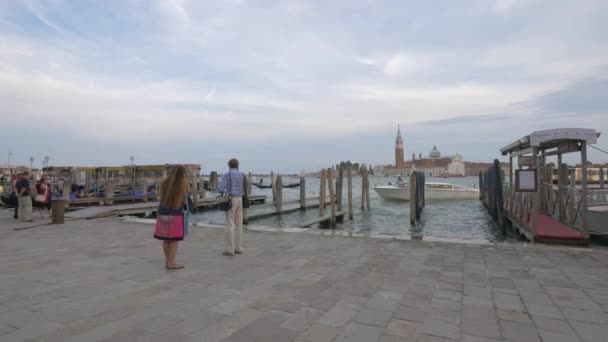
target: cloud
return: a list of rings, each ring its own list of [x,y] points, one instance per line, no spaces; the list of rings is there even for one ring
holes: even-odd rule
[[[496,0],[495,2],[495,6],[494,8],[496,12],[503,13],[510,11],[520,3],[520,0]]]
[[[384,73],[389,76],[401,76],[412,73],[421,72],[427,67],[429,63],[428,60],[424,60],[423,58],[404,53],[397,53],[388,59],[384,66]]]
[[[566,113],[587,113],[573,121],[577,124],[605,125],[602,108],[607,106],[601,95],[606,92],[608,43],[602,34],[608,30],[606,1],[483,1],[445,2],[440,7],[428,2],[331,2],[321,5],[303,1],[274,2],[224,1],[110,1],[80,5],[63,1],[41,2],[30,0],[23,2],[0,2],[0,119],[23,118],[35,127],[64,132],[73,140],[60,141],[66,151],[79,139],[103,145],[112,142],[151,144],[183,140],[184,136],[200,145],[226,145],[235,139],[253,148],[293,142],[291,155],[281,154],[287,164],[299,167],[298,156],[306,154],[306,141],[316,140],[322,146],[336,146],[335,141],[349,141],[352,151],[364,151],[361,136],[387,140],[389,154],[396,122],[407,125],[425,152],[429,144],[424,137],[441,134],[462,144],[458,152],[477,149],[473,137],[480,133],[476,126],[483,125],[488,139],[503,140],[519,132],[516,124],[507,131],[497,127],[512,119],[526,128],[567,124]],[[25,146],[26,135],[10,141],[16,146]],[[324,153],[329,159],[336,156],[329,148]],[[548,113],[560,113],[560,118],[550,117]]]
[[[571,83],[561,89],[549,92],[537,97],[530,102],[531,105],[543,111],[555,113],[563,113],[575,115],[586,114],[605,114],[607,118],[608,116],[608,79],[598,79],[592,78]],[[608,123],[608,118],[604,122]]]
[[[36,0],[25,0],[25,4],[28,9],[38,20],[59,33],[63,33],[65,31],[53,21],[49,19],[37,2]]]

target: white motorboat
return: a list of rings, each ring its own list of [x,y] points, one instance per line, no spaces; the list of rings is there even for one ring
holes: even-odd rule
[[[449,183],[433,182],[426,182],[425,191],[425,200],[444,199],[448,200],[471,199],[479,199],[479,190],[474,188],[467,187]],[[385,199],[404,200],[409,202],[410,196],[410,189],[408,184],[400,184],[396,186],[392,185],[382,186],[377,186],[373,188],[379,195]]]

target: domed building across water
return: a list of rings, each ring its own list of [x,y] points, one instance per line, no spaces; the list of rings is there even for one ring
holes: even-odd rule
[[[443,156],[435,144],[426,158],[422,158],[422,153],[418,153],[418,158],[416,158],[416,154],[412,152],[412,160],[404,160],[404,144],[400,129],[400,127],[398,127],[395,149],[395,166],[391,165],[382,167],[376,167],[376,170],[388,175],[395,174],[409,175],[414,170],[422,172],[427,176],[432,177],[462,177],[466,175],[465,170],[465,164],[461,155],[457,153],[451,156]]]

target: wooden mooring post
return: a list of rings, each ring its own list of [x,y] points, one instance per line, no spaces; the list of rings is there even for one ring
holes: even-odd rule
[[[320,182],[319,201],[319,205],[320,215],[322,216],[324,212],[324,209],[326,201],[326,174],[325,169],[321,169]]]
[[[103,204],[108,205],[113,205],[114,189],[113,182],[108,179],[105,184],[105,203]],[[157,196],[158,198],[158,194],[157,192]]]
[[[336,180],[336,193],[337,211],[342,211],[342,207],[343,189],[343,179],[344,173],[342,168],[338,168],[338,176]]]
[[[349,220],[353,220],[353,207],[352,178],[352,167],[348,165],[347,172],[347,185],[348,189],[347,190],[348,194],[348,198],[347,200],[348,202]]]
[[[278,215],[281,215],[282,211],[283,199],[282,197],[283,187],[282,177],[280,175],[278,176],[277,176],[274,184],[273,185],[273,189],[277,188],[274,192],[276,210]]]
[[[271,182],[271,189],[273,198],[273,202],[276,202],[276,181],[275,176],[273,171],[272,170],[270,174]]]
[[[410,224],[414,225],[416,222],[416,185],[417,187],[416,171],[414,171],[410,176],[409,184],[410,188],[409,214],[410,220]]]
[[[368,210],[370,209],[369,188],[369,183],[367,167],[363,164],[362,163],[360,170],[361,168],[361,182],[362,186],[361,197],[361,209],[364,210]]]
[[[410,224],[415,224],[420,218],[425,205],[425,176],[423,172],[414,171],[410,176],[410,199],[409,203],[410,207]]]
[[[327,181],[330,203],[330,207],[331,219],[330,224],[331,228],[336,226],[336,201],[334,185],[333,174],[333,170],[332,168],[328,168],[326,172],[327,172],[327,178],[326,176]]]
[[[300,209],[305,210],[306,208],[306,186],[305,177],[300,177]]]
[[[500,162],[495,158],[493,165],[486,170],[480,173],[480,182],[479,186],[480,192],[480,198],[482,199],[484,206],[486,206],[491,217],[497,222],[504,233],[506,228],[504,216],[504,202],[503,185],[504,177],[501,171]]]

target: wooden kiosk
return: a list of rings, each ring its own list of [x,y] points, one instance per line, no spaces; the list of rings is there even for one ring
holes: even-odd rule
[[[505,185],[504,211],[506,217],[519,232],[532,242],[545,242],[587,245],[589,241],[587,211],[587,176],[587,144],[595,144],[600,134],[592,129],[570,128],[536,131],[500,149],[502,155],[508,155],[512,176]],[[576,186],[575,170],[569,170],[567,164],[562,163],[562,156],[569,153],[580,153],[581,173],[580,187]],[[553,168],[546,161],[546,157],[557,156],[558,174],[558,185],[553,185]],[[518,160],[518,169],[513,172],[513,160],[516,156]]]

